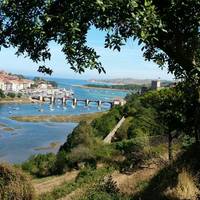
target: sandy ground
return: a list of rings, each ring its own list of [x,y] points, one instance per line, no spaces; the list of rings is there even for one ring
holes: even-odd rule
[[[76,115],[45,115],[27,116],[14,116],[10,117],[10,119],[18,121],[27,122],[76,122],[85,121],[90,122],[94,119],[102,116],[105,112],[97,113],[86,114]]]

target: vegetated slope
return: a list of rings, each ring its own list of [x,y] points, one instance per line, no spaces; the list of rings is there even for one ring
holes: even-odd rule
[[[174,194],[181,194],[175,198],[175,200],[182,200],[182,194],[184,198],[189,196],[192,200],[197,197],[198,189],[194,180],[193,182],[193,172],[182,167],[184,160],[184,156],[180,156],[173,165],[166,163],[169,145],[168,141],[169,135],[174,137],[170,144],[172,146],[170,155],[175,155],[175,151],[179,152],[183,151],[182,146],[183,134],[177,131],[176,138],[172,135],[171,131],[175,130],[183,125],[184,119],[180,113],[180,109],[182,105],[181,94],[174,89],[167,89],[160,91],[155,91],[149,92],[142,96],[130,95],[127,98],[127,104],[122,107],[115,107],[106,113],[91,122],[82,121],[79,124],[68,137],[66,141],[61,147],[57,155],[51,155],[35,157],[26,163],[25,168],[36,176],[62,173],[74,169],[81,170],[75,181],[66,182],[58,185],[52,190],[41,195],[39,198],[44,199],[74,198],[83,200],[104,199],[109,200],[132,199],[136,200],[141,199],[152,199],[151,193],[156,192],[153,199],[162,200],[171,200]],[[104,144],[103,139],[116,125],[124,115],[126,119],[118,130],[111,144]],[[105,167],[112,167],[115,172],[111,171],[100,172],[98,168],[99,164]],[[192,137],[188,135],[189,139],[187,145],[191,145]],[[189,192],[185,194],[180,188],[185,188]],[[190,183],[190,187],[182,181],[183,179]],[[179,159],[181,164],[177,165]],[[172,100],[175,106],[171,104]]]
[[[200,194],[199,187],[200,179],[199,175],[200,169],[200,163],[199,158],[200,148],[198,144],[194,144],[180,154],[174,162],[170,166],[170,164],[163,168],[151,179],[143,190],[139,191],[138,194],[133,197],[133,200],[137,200],[139,199],[146,200],[150,200],[154,199],[159,200],[196,200],[200,198]]]
[[[35,187],[36,194],[40,194],[51,191],[56,187],[60,185],[64,182],[74,181],[78,174],[78,171],[70,171],[72,172],[68,172],[63,175],[58,176],[46,179],[47,178],[43,178],[43,180],[39,179],[38,181],[38,179],[33,181],[34,189]]]

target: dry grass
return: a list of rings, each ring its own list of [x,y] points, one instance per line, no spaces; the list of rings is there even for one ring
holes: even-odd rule
[[[173,200],[197,200],[200,193],[199,194],[199,189],[197,188],[196,181],[195,177],[194,177],[185,169],[184,169],[183,169],[180,174],[179,172],[177,184],[175,187],[171,188],[167,188],[165,192],[164,193],[167,197]]]
[[[143,189],[142,187],[155,175],[158,170],[158,168],[156,167],[154,168],[147,168],[139,170],[129,175],[116,172],[112,175],[114,181],[116,182],[119,189],[121,193],[122,193],[129,196],[129,195],[133,195]]]
[[[17,116],[9,117],[13,120],[25,122],[77,122],[77,123],[81,121],[85,121],[90,122],[96,118],[100,117],[104,114],[105,114],[104,112],[100,112],[98,113],[85,114],[77,115],[45,115],[31,116]]]
[[[1,99],[0,102],[0,104],[13,104],[11,103],[23,104],[32,103],[32,100],[28,98],[4,98],[6,99]]]
[[[38,151],[43,150],[55,149],[59,147],[61,145],[60,142],[52,142],[47,146],[43,146],[34,148],[34,150]]]
[[[64,182],[69,182],[75,180],[76,176],[77,178],[78,172],[79,171],[73,171],[71,172],[67,172],[66,174],[59,176],[52,177],[48,179],[44,178],[43,180],[41,179],[37,180],[39,179],[33,181],[34,187],[36,191],[37,194],[41,194],[43,193],[52,191],[54,188],[60,185]]]
[[[8,125],[0,123],[0,129],[2,127],[6,127]]]
[[[8,127],[3,128],[4,131],[10,132],[15,130],[15,129]]]
[[[34,190],[30,182],[29,178],[18,169],[15,168],[7,164],[0,164],[0,199],[4,200],[33,200],[34,198]]]

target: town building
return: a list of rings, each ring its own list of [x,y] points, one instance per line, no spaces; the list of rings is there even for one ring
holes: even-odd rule
[[[34,82],[30,80],[26,79],[21,79],[17,76],[15,75],[9,74],[3,71],[0,71],[0,89],[1,89],[6,92],[18,92],[25,89],[30,88],[31,86]]]
[[[160,89],[161,88],[161,84],[160,80],[152,80],[151,85],[151,89],[156,90]]]

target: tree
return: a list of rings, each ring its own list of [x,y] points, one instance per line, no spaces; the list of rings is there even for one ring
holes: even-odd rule
[[[61,146],[59,151],[63,151],[70,152],[71,150],[79,145],[86,146],[91,146],[91,145],[94,141],[93,128],[88,124],[84,121],[81,121],[78,126],[74,129],[72,133],[68,135],[67,141]]]
[[[5,98],[5,95],[3,90],[1,88],[0,91],[0,99],[3,98]]]
[[[62,50],[65,54],[68,61],[74,71],[81,73],[86,69],[96,69],[100,72],[104,70],[99,60],[99,57],[93,48],[87,46],[87,34],[92,26],[100,30],[108,31],[105,40],[105,47],[120,51],[120,47],[125,44],[128,38],[137,39],[146,60],[152,60],[158,64],[161,68],[167,66],[169,72],[173,73],[175,77],[183,79],[187,84],[194,99],[189,101],[193,101],[193,116],[200,116],[200,28],[200,0],[194,0],[118,0],[35,0],[31,1],[15,0],[6,0],[0,2],[0,46],[7,47],[13,46],[18,48],[16,55],[27,54],[34,62],[44,61],[51,58],[51,54],[48,45],[50,41],[54,41],[62,46]],[[200,117],[197,117],[193,124],[196,134],[197,141],[200,140]],[[51,74],[52,70],[45,66],[40,66],[38,70],[42,72]]]
[[[156,0],[95,0],[75,0],[66,1],[56,0],[52,0],[48,1],[44,0],[36,0],[29,2],[25,2],[21,0],[7,0],[0,3],[0,13],[1,17],[0,24],[1,35],[0,40],[0,45],[6,47],[13,46],[18,48],[17,55],[27,53],[30,58],[36,62],[50,58],[50,54],[48,46],[48,42],[52,40],[63,46],[62,50],[66,55],[66,57],[74,70],[79,72],[83,72],[85,68],[95,68],[100,71],[103,69],[97,60],[99,57],[94,50],[86,45],[86,36],[89,29],[93,26],[97,28],[108,32],[105,42],[105,47],[120,50],[120,48],[128,38],[132,37],[139,40],[139,44],[143,44],[142,50],[146,59],[155,61],[162,67],[167,63],[169,71],[173,73],[178,77],[194,76],[199,75],[199,47],[200,39],[199,35],[200,13],[200,2],[197,0],[185,0],[181,1],[175,0],[166,0],[162,1]]]
[[[141,102],[142,100],[144,106],[148,107],[152,107],[157,110],[158,116],[158,122],[160,122],[164,128],[164,130],[168,137],[168,152],[169,160],[171,161],[173,157],[172,152],[172,145],[173,139],[178,137],[181,133],[185,132],[185,130],[187,126],[185,113],[184,100],[183,92],[177,88],[171,88],[169,89],[165,89],[158,91],[154,91],[147,93],[142,97],[141,98]]]

